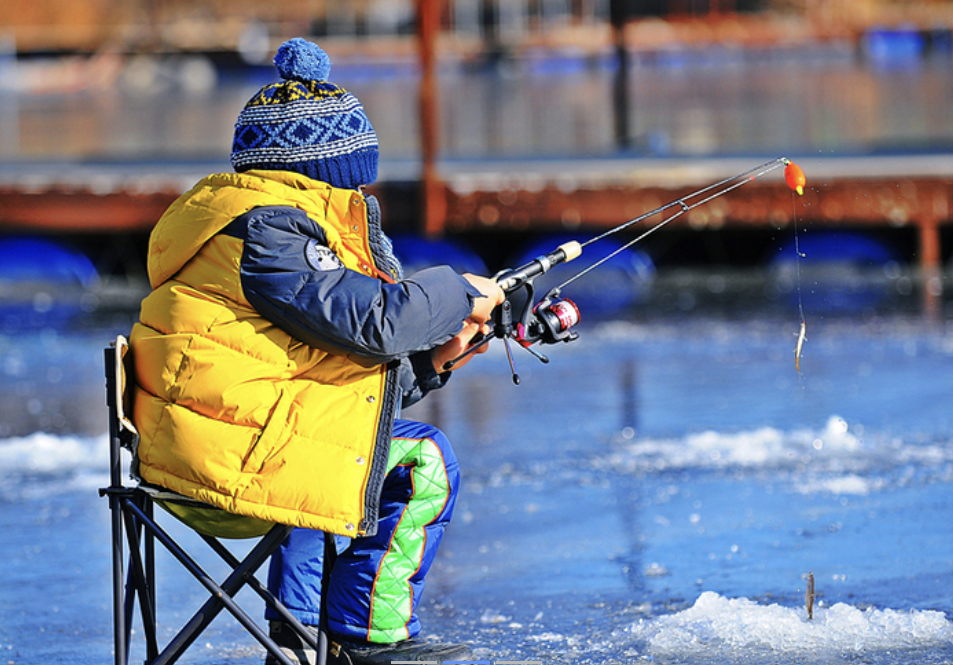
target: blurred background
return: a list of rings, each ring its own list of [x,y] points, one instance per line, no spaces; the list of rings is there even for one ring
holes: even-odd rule
[[[382,169],[372,188],[407,273],[434,262],[488,275],[525,262],[569,239],[584,240],[730,176],[789,157],[807,174],[803,197],[786,187],[780,168],[681,216],[630,247],[622,248],[665,219],[659,214],[585,248],[583,256],[539,282],[547,288],[618,249],[614,258],[563,290],[581,309],[580,342],[551,348],[551,365],[516,351],[522,386],[513,386],[502,344],[407,416],[435,423],[455,442],[468,485],[457,509],[462,524],[442,550],[426,606],[428,629],[452,641],[471,641],[511,658],[536,657],[555,664],[657,661],[633,627],[687,608],[702,590],[801,607],[804,572],[814,570],[824,600],[879,610],[938,610],[952,617],[950,400],[953,352],[953,0],[0,0],[0,531],[0,558],[14,567],[0,579],[0,648],[7,663],[101,663],[111,650],[107,509],[95,490],[108,483],[101,350],[117,334],[128,334],[147,286],[145,260],[149,231],[173,199],[209,173],[227,171],[235,117],[258,88],[277,79],[271,57],[288,37],[309,36],[332,56],[331,80],[358,95],[380,136]],[[770,662],[953,663],[948,634],[833,621],[824,642],[806,625],[791,640],[766,608],[755,642],[718,655],[719,662],[765,662],[764,635],[797,645],[792,656],[770,655]],[[200,662],[261,663],[260,654],[227,627],[210,636]],[[658,656],[666,662],[711,663],[708,636],[678,630],[685,657]],[[802,319],[808,332],[799,368],[792,357]],[[751,615],[724,611],[736,623],[724,633],[744,633]],[[174,599],[190,598],[173,580]]]
[[[465,269],[493,272],[535,256],[568,237],[582,240],[713,182],[786,155],[807,173],[807,192],[799,198],[785,187],[779,172],[688,213],[574,285],[590,312],[691,311],[704,306],[732,311],[746,303],[788,306],[798,287],[793,235],[797,227],[813,311],[903,311],[946,318],[953,177],[953,3],[945,0],[399,0],[286,0],[272,4],[246,0],[3,0],[0,15],[0,295],[4,332],[48,324],[66,302],[85,313],[134,308],[146,287],[143,265],[148,232],[171,200],[207,173],[227,170],[234,120],[256,89],[277,79],[270,59],[283,39],[304,35],[320,43],[332,57],[331,79],[358,95],[377,129],[382,147],[381,179],[370,189],[383,200],[386,225],[410,268],[445,260]],[[661,219],[650,219],[586,251],[593,262]]]

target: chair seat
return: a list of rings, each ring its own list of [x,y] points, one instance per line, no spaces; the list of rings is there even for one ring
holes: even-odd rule
[[[141,482],[138,488],[148,494],[154,503],[198,533],[216,538],[233,539],[244,539],[255,538],[265,535],[273,527],[275,523],[250,516],[233,514],[214,506],[179,494],[160,487]]]

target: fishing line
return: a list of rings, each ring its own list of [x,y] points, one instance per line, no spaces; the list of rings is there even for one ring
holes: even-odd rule
[[[794,237],[796,257],[796,278],[798,301],[798,306],[801,325],[806,323],[803,306],[802,293],[802,281],[801,274],[800,259],[805,256],[799,249],[799,239],[797,213],[797,205],[792,193],[792,204],[794,224]]]
[[[799,246],[798,219],[797,218],[797,205],[792,192],[792,203],[794,227],[796,278],[798,305],[800,323],[795,350],[795,367],[799,377],[803,380],[800,369],[800,361],[803,345],[806,338],[806,318],[804,313],[802,293],[801,260],[805,255],[801,253]]]
[[[797,204],[792,194],[792,216],[794,227],[796,273],[798,305],[800,324],[795,350],[795,367],[800,378],[800,360],[804,342],[806,338],[806,320],[803,307],[801,270],[800,268],[801,258],[806,256],[800,251],[799,240],[797,210]],[[799,195],[803,195],[806,179],[800,167],[793,163],[785,160],[785,179],[789,187]]]
[[[623,223],[581,244],[583,248],[671,208],[679,206],[679,210],[665,219],[565,281],[556,288],[560,290],[634,245],[664,226],[693,209],[734,190],[788,163],[786,158],[780,157],[736,175],[726,178]],[[691,204],[685,202],[690,200],[713,191],[718,190],[710,195]]]

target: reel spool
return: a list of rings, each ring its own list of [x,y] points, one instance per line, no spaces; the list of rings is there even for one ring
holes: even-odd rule
[[[537,342],[544,344],[554,344],[558,342],[570,342],[578,338],[578,333],[570,329],[580,322],[580,311],[577,305],[571,300],[548,295],[533,307],[532,313],[534,318],[526,326],[520,325],[516,340],[524,346]]]

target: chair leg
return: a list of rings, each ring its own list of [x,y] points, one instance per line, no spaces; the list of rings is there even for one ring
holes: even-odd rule
[[[155,539],[152,532],[147,529],[143,529],[144,546],[145,570],[148,588],[153,592],[150,595],[152,605],[151,610],[152,617],[157,617],[157,611],[155,559]],[[154,523],[154,514],[155,504],[148,498],[143,495],[141,498],[143,503],[140,504],[150,521]]]
[[[233,569],[232,574],[219,586],[201,568],[154,520],[152,500],[138,490],[116,486],[100,491],[111,500],[114,665],[128,665],[130,656],[131,631],[138,599],[147,650],[146,665],[172,665],[223,609],[228,609],[244,628],[258,640],[280,665],[294,665],[277,644],[233,601],[233,597],[246,583],[254,590],[294,628],[317,652],[319,665],[325,665],[328,652],[326,609],[327,585],[336,553],[333,536],[326,536],[321,611],[318,636],[305,628],[255,576],[257,570],[285,540],[294,527],[276,525],[241,562],[216,539],[205,538]],[[155,585],[155,539],[159,541],[211,594],[210,598],[162,652],[158,651]]]
[[[299,637],[318,653],[319,663],[323,665],[322,654],[326,660],[327,644],[322,648],[319,639],[287,609],[281,601],[254,575],[250,575],[245,579],[248,586],[259,595],[266,604],[279,615],[282,621],[290,626]],[[209,546],[229,565],[234,569],[240,565],[240,561],[216,538],[209,536],[202,536]],[[285,530],[285,539],[295,527],[287,526]]]
[[[280,544],[286,536],[282,528],[272,529],[252,550],[238,568],[220,586],[155,522],[145,522],[145,514],[135,506],[129,506],[155,537],[210,593],[211,597],[167,646],[149,665],[168,665],[175,662],[219,613],[223,609],[227,609],[251,635],[257,639],[282,665],[293,665],[292,661],[285,656],[266,633],[234,602],[233,597],[244,585],[248,576],[252,575]]]
[[[114,658],[115,665],[128,665],[131,642],[131,633],[136,601],[138,596],[149,658],[154,657],[157,653],[154,587],[154,569],[149,532],[146,531],[145,547],[140,539],[143,532],[143,522],[136,516],[140,505],[146,500],[134,490],[119,486],[100,491],[110,498],[111,510]],[[128,568],[126,566],[128,547]]]
[[[130,553],[129,560],[129,580],[127,584],[126,610],[125,615],[127,625],[131,626],[132,617],[136,594],[138,594],[142,622],[147,644],[147,658],[152,661],[158,654],[158,644],[157,637],[153,577],[147,577],[148,566],[143,563],[143,546],[139,536],[145,525],[146,538],[149,539],[147,524],[136,519],[136,514],[124,509],[123,514],[126,525],[126,534]]]
[[[112,565],[114,664],[117,665],[127,665],[128,661],[129,632],[126,617],[126,603],[125,596],[126,584],[124,568],[125,553],[122,512],[120,506],[120,500],[116,497],[110,497],[111,507]]]
[[[282,621],[290,626],[298,636],[317,652],[317,665],[326,665],[329,648],[327,598],[331,572],[337,556],[335,537],[331,534],[324,534],[324,554],[322,570],[321,597],[317,638],[295,617],[287,609],[271,592],[264,584],[252,574],[246,580],[249,587],[253,590],[280,616]],[[220,557],[234,569],[240,565],[239,561],[218,539],[208,536],[202,537]],[[282,542],[290,533],[294,527],[287,527]]]
[[[328,597],[332,571],[337,555],[337,549],[334,534],[324,533],[324,555],[322,565],[321,591],[317,651],[317,665],[326,665],[328,654],[330,650],[328,620]]]

